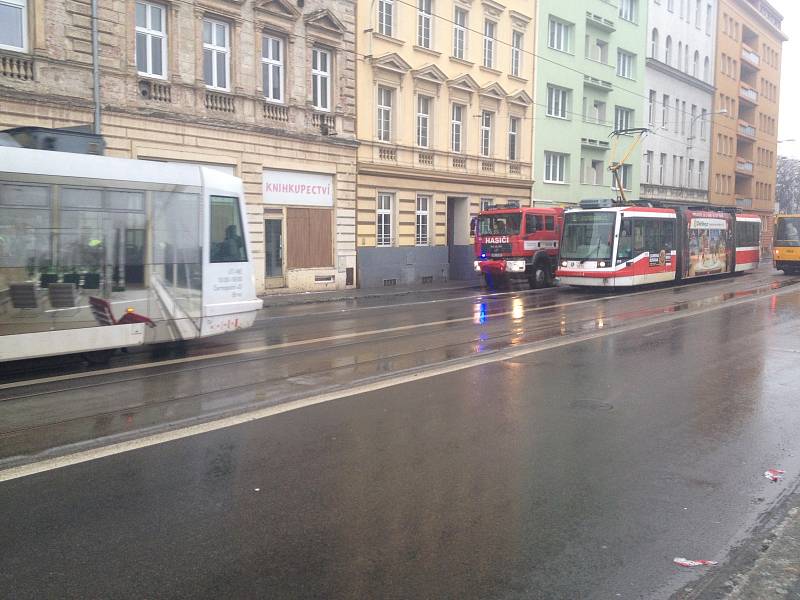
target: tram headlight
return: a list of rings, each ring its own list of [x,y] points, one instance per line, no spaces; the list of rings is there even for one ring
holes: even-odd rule
[[[606,266],[606,262],[604,261],[602,261],[598,263],[598,266],[601,268],[605,268]]]
[[[561,266],[563,267],[567,267],[568,265],[567,260],[566,262],[565,260],[561,262]]]

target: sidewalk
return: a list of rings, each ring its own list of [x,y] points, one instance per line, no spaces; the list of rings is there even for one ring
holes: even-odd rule
[[[264,307],[274,307],[304,304],[354,300],[369,298],[387,298],[419,293],[429,293],[444,292],[461,289],[468,290],[479,290],[481,286],[477,282],[461,281],[450,281],[430,284],[409,286],[394,286],[383,288],[369,288],[363,289],[357,288],[312,292],[291,292],[279,290],[270,290],[270,293],[260,296],[264,303]]]

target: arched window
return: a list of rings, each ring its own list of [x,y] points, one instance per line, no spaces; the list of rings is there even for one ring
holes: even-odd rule
[[[703,80],[707,82],[708,83],[710,83],[710,61],[708,56],[706,56],[704,60],[703,76]]]
[[[688,43],[685,47],[684,58],[684,65],[683,69],[685,73],[689,74],[689,67],[690,51]]]
[[[672,38],[668,35],[665,41],[665,64],[671,64],[672,48]]]
[[[675,67],[679,70],[681,69],[683,60],[683,47],[682,42],[679,41],[677,51],[677,61]]]
[[[656,59],[658,58],[659,38],[658,30],[655,28],[653,28],[651,36],[651,54],[650,52],[651,57]]]
[[[695,51],[693,61],[693,66],[692,75],[696,78],[700,77],[699,76],[699,60],[700,58],[699,51]]]

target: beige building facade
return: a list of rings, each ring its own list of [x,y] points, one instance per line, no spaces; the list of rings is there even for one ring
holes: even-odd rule
[[[766,253],[771,245],[777,165],[777,142],[782,44],[787,38],[781,29],[782,16],[765,0],[720,0],[717,19],[715,70],[716,110],[726,112],[713,120],[709,197],[712,204],[731,205],[757,212],[762,218],[762,250]]]
[[[519,0],[502,4],[493,0],[419,0],[412,2],[396,0],[378,0],[357,3],[357,121],[358,155],[356,232],[359,282],[363,287],[472,278],[471,219],[483,206],[511,200],[530,203],[532,178],[531,157],[534,29],[534,4]]]
[[[355,80],[355,3],[347,0],[291,2],[287,0],[98,0],[101,132],[107,143],[107,155],[148,160],[210,164],[243,178],[257,276],[255,289],[319,290],[355,286],[356,201]],[[91,3],[83,0],[20,0],[13,22],[0,24],[0,129],[24,126],[65,127],[92,124],[94,116],[91,17]]]

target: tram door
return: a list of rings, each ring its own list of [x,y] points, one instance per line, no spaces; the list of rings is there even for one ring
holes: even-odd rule
[[[283,223],[282,219],[265,219],[265,275],[267,283],[267,287],[281,287],[284,285],[283,276]]]

